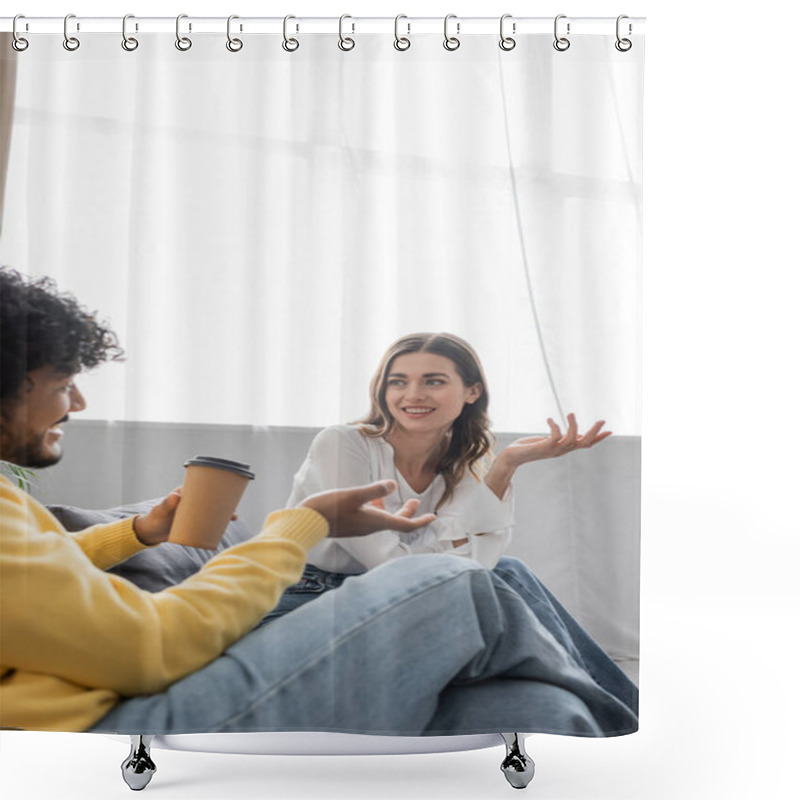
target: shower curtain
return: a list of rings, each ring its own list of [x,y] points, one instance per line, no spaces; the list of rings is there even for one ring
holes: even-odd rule
[[[312,437],[321,428],[357,420],[367,411],[369,379],[390,342],[418,331],[449,331],[471,343],[484,363],[498,450],[520,436],[547,435],[549,416],[564,429],[571,411],[583,429],[602,418],[614,435],[595,449],[524,467],[515,478],[515,527],[508,553],[525,561],[628,675],[637,675],[640,409],[641,136],[643,36],[621,39],[613,19],[592,31],[508,19],[498,32],[471,32],[469,21],[384,21],[381,32],[366,32],[350,20],[329,20],[313,32],[302,21],[178,20],[175,30],[129,24],[125,34],[75,27],[39,32],[31,20],[24,50],[10,33],[0,33],[2,224],[2,264],[32,275],[47,275],[109,321],[125,347],[127,359],[80,377],[89,408],[71,422],[64,460],[38,477],[31,491],[44,502],[103,509],[161,495],[182,480],[184,459],[204,448],[251,463],[261,481],[246,496],[239,513],[254,531],[267,511],[283,506]]]

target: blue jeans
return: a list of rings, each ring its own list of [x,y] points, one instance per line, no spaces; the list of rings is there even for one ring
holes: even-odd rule
[[[570,614],[524,562],[516,558],[503,556],[492,572],[521,598],[541,623],[593,680],[626,705],[634,714],[638,714],[638,689],[629,678]],[[262,620],[262,625],[280,617],[304,605],[327,591],[338,588],[353,575],[328,572],[312,565],[307,565],[300,581],[286,589],[275,609]]]
[[[270,618],[205,667],[175,683],[161,694],[125,699],[94,726],[92,731],[136,734],[279,731],[326,731],[380,735],[442,735],[513,731],[598,736],[626,734],[637,730],[637,719],[631,709],[592,679],[503,579],[470,560],[445,554],[396,559],[364,574],[343,579],[335,591],[311,592],[316,601],[295,607],[291,613]]]
[[[619,667],[569,613],[524,562],[512,557],[501,557],[493,571],[499,577],[519,595],[542,623],[599,685],[623,702],[633,713],[638,714],[638,688]]]

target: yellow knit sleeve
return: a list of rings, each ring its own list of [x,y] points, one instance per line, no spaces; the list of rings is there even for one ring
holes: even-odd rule
[[[93,564],[100,569],[105,570],[129,558],[137,553],[149,548],[137,539],[133,526],[134,517],[132,517],[107,524],[97,525],[84,530],[68,534],[80,547]]]
[[[178,679],[209,663],[248,631],[275,606],[285,588],[300,579],[307,550],[328,534],[326,519],[311,509],[287,509],[270,516],[260,534],[215,556],[200,571],[177,586],[152,595],[127,581],[96,569],[74,538],[57,531],[35,529],[39,514],[29,512],[18,493],[3,485],[0,512],[2,543],[0,550],[0,604],[2,608],[0,647],[3,668],[50,676],[91,689],[107,689],[126,696],[159,692]]]

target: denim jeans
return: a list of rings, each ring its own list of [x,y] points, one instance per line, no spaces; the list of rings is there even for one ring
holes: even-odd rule
[[[558,601],[525,563],[515,557],[500,557],[493,573],[498,577],[522,599],[542,624],[567,651],[578,664],[602,687],[624,703],[634,714],[638,714],[638,689],[628,677]],[[340,587],[345,580],[355,576],[329,572],[308,564],[300,581],[286,589],[275,609],[262,620],[262,625],[287,614],[314,599],[324,592]]]
[[[161,694],[125,699],[94,726],[92,731],[136,734],[279,731],[325,731],[382,735],[445,735],[510,731],[602,736],[630,733],[638,728],[634,711],[594,680],[503,578],[470,560],[450,555],[428,555],[397,559],[359,576],[323,578],[336,586],[302,593],[287,593],[284,606],[297,603],[290,613],[275,613],[210,664],[174,684]]]
[[[493,571],[499,577],[518,594],[543,624],[597,683],[619,699],[636,714],[638,714],[638,688],[619,667],[569,613],[524,562],[512,557],[501,557]]]

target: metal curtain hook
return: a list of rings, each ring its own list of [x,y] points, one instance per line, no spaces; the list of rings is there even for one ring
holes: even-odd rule
[[[12,39],[12,46],[17,52],[22,52],[28,48],[29,44],[28,40],[20,36],[17,30],[17,23],[19,19],[25,19],[24,15],[19,14],[13,18],[12,31],[13,38]]]
[[[499,46],[502,50],[507,51],[513,50],[516,45],[516,41],[511,37],[505,35],[504,28],[506,19],[512,19],[512,14],[503,14],[500,20],[500,39]],[[514,23],[512,26],[512,32],[516,32],[516,27]]]
[[[241,50],[243,46],[242,40],[238,38],[232,38],[231,31],[231,25],[232,21],[240,18],[236,15],[232,15],[228,17],[227,24],[227,37],[226,48],[231,52],[237,52]]]
[[[616,39],[615,46],[618,51],[622,52],[626,52],[630,50],[632,46],[632,41],[627,38],[622,38],[620,33],[621,27],[621,20],[630,18],[626,15],[620,15],[616,21]],[[629,22],[628,27],[628,34],[632,34],[632,26]]]
[[[133,19],[135,15],[128,14],[123,17],[122,26],[122,40],[121,44],[122,48],[129,52],[131,52],[137,49],[139,45],[138,39],[134,37],[129,36],[127,32],[127,24],[129,19]]]
[[[189,50],[192,46],[192,40],[189,38],[181,35],[180,26],[181,20],[188,18],[188,14],[179,14],[176,19],[176,40],[175,45],[178,50],[183,51]],[[191,30],[191,24],[188,29]]]
[[[343,32],[343,24],[345,19],[352,19],[351,15],[345,14],[339,18],[339,40],[338,45],[341,50],[346,51],[352,50],[355,46],[355,42],[353,38],[349,37],[344,37]],[[355,30],[355,24],[351,22],[353,33]]]
[[[402,14],[395,17],[395,27],[394,25],[395,36],[394,47],[399,51],[404,51],[409,49],[411,45],[411,42],[408,36],[402,38],[399,33],[399,21],[402,19],[407,19],[406,15]],[[408,29],[407,33],[410,34],[410,23],[406,23]]]
[[[554,41],[553,45],[555,49],[561,52],[566,51],[570,46],[570,41],[565,37],[559,36],[559,20],[568,18],[564,14],[560,14],[555,17],[554,24]],[[566,28],[567,36],[570,32],[570,24],[568,21]]]
[[[457,18],[455,14],[448,14],[444,20],[444,38],[443,47],[449,51],[456,51],[460,46],[461,42],[456,36],[449,36],[448,30],[449,26],[449,20]],[[456,33],[460,33],[460,23],[457,23]]]
[[[295,52],[299,47],[299,43],[298,39],[288,37],[288,21],[297,18],[292,15],[288,15],[284,17],[283,28],[283,38],[284,40],[282,44],[283,49],[289,52]]]
[[[67,51],[76,51],[80,45],[80,41],[75,37],[69,35],[68,26],[69,20],[76,18],[76,14],[67,14],[64,19],[64,37],[63,46]]]

